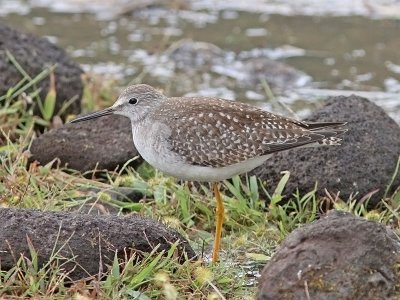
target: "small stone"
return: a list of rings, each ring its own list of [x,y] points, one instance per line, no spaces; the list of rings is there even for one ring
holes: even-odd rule
[[[112,203],[116,201],[120,202],[124,202],[127,204],[134,203],[138,203],[144,196],[143,192],[137,189],[128,187],[116,187],[106,190],[102,190],[98,188],[91,187],[89,188],[84,188],[79,190],[80,194],[79,199],[76,198],[70,199],[74,201],[79,200],[84,200],[86,202],[78,201],[79,205],[69,207],[68,211],[87,214],[98,215],[102,215],[117,214],[121,212],[120,208],[117,207]]]

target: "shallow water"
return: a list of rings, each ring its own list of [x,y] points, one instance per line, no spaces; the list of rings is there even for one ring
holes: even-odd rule
[[[296,87],[282,87],[273,90],[276,97],[303,115],[307,113],[309,108],[314,106],[315,101],[328,95],[342,94],[342,90],[361,91],[372,100],[376,101],[400,121],[400,100],[397,96],[400,90],[400,20],[392,6],[395,1],[379,1],[390,5],[391,11],[378,5],[373,9],[366,7],[362,1],[353,1],[351,6],[340,0],[336,0],[337,10],[333,9],[336,4],[303,0],[295,5],[289,1],[253,1],[244,7],[233,1],[183,1],[179,10],[165,4],[156,6],[130,10],[114,3],[127,3],[127,1],[85,1],[73,0],[55,1],[36,0],[32,1],[0,1],[1,20],[20,29],[45,36],[67,50],[86,70],[119,78],[122,85],[134,80],[140,75],[144,81],[166,88],[171,95],[182,95],[191,92],[235,98],[264,101],[267,107],[273,109],[259,83],[243,87],[237,84],[243,71],[236,65],[246,59],[258,57],[277,59],[303,72],[312,78],[310,83],[309,77],[303,78],[304,84]],[[175,42],[185,38],[212,43],[222,49],[223,63],[208,70],[197,70],[190,72],[184,67],[178,68],[166,50]]]

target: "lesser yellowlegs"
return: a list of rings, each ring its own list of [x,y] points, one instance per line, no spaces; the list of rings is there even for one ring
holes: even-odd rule
[[[249,171],[262,164],[272,153],[298,147],[325,145],[338,145],[341,140],[338,136],[345,131],[343,122],[319,123],[307,123],[280,116],[249,105],[217,98],[203,97],[184,97],[168,98],[149,85],[140,84],[130,86],[123,91],[114,105],[109,108],[73,119],[72,123],[88,120],[112,114],[124,115],[131,120],[134,144],[141,156],[151,165],[165,173],[184,180],[209,182],[213,183],[213,188],[216,199],[216,225],[212,261],[218,261],[224,213],[224,206],[220,195],[218,182]]]

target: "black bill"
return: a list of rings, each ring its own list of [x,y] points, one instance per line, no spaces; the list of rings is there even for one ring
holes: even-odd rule
[[[114,111],[115,110],[111,107],[100,111],[87,114],[83,116],[78,117],[69,122],[72,123],[77,123],[82,121],[86,121],[88,120],[97,118],[113,114]]]

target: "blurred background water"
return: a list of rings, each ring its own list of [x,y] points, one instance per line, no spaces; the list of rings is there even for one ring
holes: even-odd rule
[[[182,0],[170,1],[142,0],[138,1],[116,0],[62,0],[58,1],[38,0],[2,0],[0,4],[0,15],[1,21],[21,30],[43,36],[65,49],[86,71],[117,79],[121,86],[137,80],[165,88],[169,94],[174,96],[200,94],[217,96],[244,101],[253,101],[269,109],[280,110],[271,96],[293,109],[301,117],[305,116],[320,100],[332,95],[346,95],[354,93],[368,98],[384,108],[399,122],[400,116],[400,1],[391,0],[369,1],[315,1],[311,0],[291,1],[256,0],[252,1],[208,1]],[[262,83],[265,78],[272,92]]]

